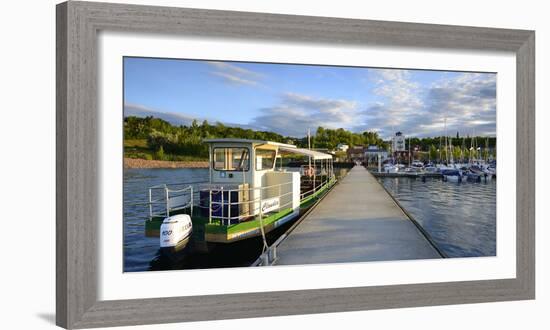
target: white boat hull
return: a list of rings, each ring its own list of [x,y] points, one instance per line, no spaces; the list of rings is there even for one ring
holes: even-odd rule
[[[449,176],[445,176],[446,181],[451,182],[457,183],[462,181],[462,180],[461,176],[451,175]]]

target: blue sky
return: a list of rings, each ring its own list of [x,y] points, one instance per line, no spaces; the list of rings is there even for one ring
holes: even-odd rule
[[[410,136],[436,136],[444,133],[444,123],[446,118],[449,135],[455,135],[458,130],[462,136],[470,134],[494,136],[496,131],[496,75],[489,73],[476,73],[303,65],[213,61],[136,58],[126,57],[124,61],[124,106],[125,116],[132,115],[142,116],[151,115],[162,118],[176,124],[186,124],[195,119],[276,132],[285,135],[299,137],[304,136],[309,128],[313,131],[319,126],[330,128],[343,128],[357,132],[368,130],[377,132],[385,138],[398,130]]]

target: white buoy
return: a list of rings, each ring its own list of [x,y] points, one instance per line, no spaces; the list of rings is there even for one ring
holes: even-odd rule
[[[184,248],[187,244],[191,235],[192,231],[192,224],[191,217],[186,214],[178,214],[164,219],[164,220],[160,228],[160,245],[161,249],[180,250]]]

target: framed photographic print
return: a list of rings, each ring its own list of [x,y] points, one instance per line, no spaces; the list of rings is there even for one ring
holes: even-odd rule
[[[420,24],[84,2],[68,2],[57,5],[57,323],[65,329],[314,313],[528,299],[535,299],[534,266],[534,31]]]

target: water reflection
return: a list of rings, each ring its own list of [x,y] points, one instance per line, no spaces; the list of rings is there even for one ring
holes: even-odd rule
[[[237,244],[232,244],[231,248],[209,254],[199,254],[191,256],[184,253],[179,254],[177,260],[161,256],[159,252],[159,238],[155,235],[145,235],[145,222],[149,213],[148,204],[148,188],[155,185],[167,183],[198,182],[207,182],[209,173],[208,169],[126,169],[124,173],[124,182],[123,186],[124,196],[123,226],[124,232],[124,272],[151,270],[160,270],[206,268],[229,267],[245,266],[249,265],[257,259],[263,243],[260,239],[250,239]],[[268,234],[268,243],[273,242],[292,224],[289,223]],[[335,168],[335,175],[342,178],[348,170]],[[299,168],[288,168],[287,170],[299,171]]]
[[[439,247],[450,257],[496,256],[496,179],[485,183],[456,183],[444,182],[438,179],[428,179],[424,182],[411,178],[379,178],[379,180],[411,215],[415,218],[430,235]]]

